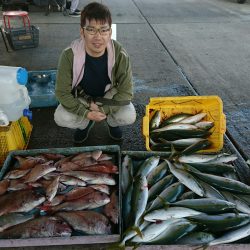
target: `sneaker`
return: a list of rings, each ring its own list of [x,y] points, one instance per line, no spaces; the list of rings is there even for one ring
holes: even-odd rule
[[[115,127],[112,127],[108,125],[109,130],[109,134],[112,139],[117,140],[122,140],[122,132],[119,126]]]
[[[68,15],[72,17],[80,17],[80,13],[72,12],[74,13],[71,12],[70,11]]]
[[[90,121],[88,125],[85,129],[77,129],[74,134],[74,142],[77,143],[83,143],[88,137],[90,131],[94,124],[94,121]]]
[[[74,11],[74,12],[78,14],[81,14],[81,10],[77,9]]]

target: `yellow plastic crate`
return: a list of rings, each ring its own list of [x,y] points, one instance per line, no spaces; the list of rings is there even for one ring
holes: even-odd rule
[[[11,122],[9,126],[4,127],[0,127],[0,167],[5,160],[10,150],[17,150],[26,149],[29,141],[32,129],[32,126],[29,121],[27,117],[21,117],[18,121],[12,122]]]
[[[223,104],[221,99],[217,96],[181,96],[177,97],[156,97],[150,98],[150,103],[146,107],[146,112],[143,118],[143,135],[145,136],[146,144],[146,149],[150,152],[149,137],[149,122],[151,118],[155,111],[160,110],[162,115],[162,119],[165,119],[173,115],[180,113],[185,113],[196,114],[202,112],[206,112],[207,116],[202,120],[212,121],[214,122],[214,126],[211,131],[213,133],[207,138],[212,142],[212,146],[208,149],[199,151],[201,152],[212,153],[220,151],[223,147],[224,138],[224,134],[226,130],[226,118],[223,112]]]

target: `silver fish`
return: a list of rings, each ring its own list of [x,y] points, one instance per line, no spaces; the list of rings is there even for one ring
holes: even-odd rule
[[[120,248],[125,247],[125,243],[130,239],[137,235],[136,229],[135,231],[132,227],[132,229],[126,230],[123,235],[122,240],[119,245]],[[138,225],[140,226],[138,226],[140,231],[144,231],[142,230],[147,227],[150,223],[150,222],[145,221],[142,223]]]
[[[167,173],[169,169],[168,166],[168,164],[165,160],[161,163],[151,171],[147,177],[148,185],[150,187],[156,183],[158,181]]]
[[[193,231],[197,226],[196,224],[189,221],[183,218],[181,219],[175,219],[162,233],[152,240],[150,240],[150,244],[155,244],[159,245],[172,244],[185,235],[189,234],[188,233]]]
[[[134,217],[134,226],[138,226],[139,220],[142,215],[144,212],[147,204],[148,196],[148,186],[146,176],[138,176],[134,183],[135,184],[132,196],[132,201],[131,205],[132,207],[132,213]]]
[[[163,232],[173,223],[174,219],[168,219],[170,220],[163,221],[160,223],[152,223],[150,224],[142,230],[142,237],[138,235],[133,238],[132,238],[131,242],[141,243],[144,242],[148,242],[154,239]]]
[[[160,110],[156,110],[154,114],[150,120],[149,125],[149,129],[151,130],[159,127],[161,120],[161,112]]]
[[[166,220],[173,218],[177,219],[179,218],[183,218],[198,215],[202,213],[196,210],[182,207],[170,207],[168,208],[158,209],[151,212],[150,212],[144,216],[144,220],[151,222],[154,222]]]
[[[161,193],[164,189],[171,185],[175,181],[175,177],[171,174],[169,175],[168,175],[160,180],[151,187],[149,189],[149,195],[148,200],[151,201],[152,199],[156,199],[154,198]]]
[[[122,177],[121,175],[122,180],[121,181],[122,191],[123,195],[126,191],[128,187],[132,182],[133,175],[132,170],[133,172],[133,163],[131,157],[128,155],[127,155],[123,158],[122,167]]]
[[[177,165],[170,163],[170,161],[167,161],[171,172],[178,180],[191,190],[198,195],[202,197],[204,196],[204,191],[201,185],[197,182],[196,178],[195,178],[189,173],[183,170],[178,168],[178,166],[180,165],[176,164]]]
[[[192,130],[197,129],[197,127],[193,125],[189,124],[175,123],[174,124],[170,124],[164,127],[158,128],[159,129],[155,129],[151,132],[157,133],[165,131],[178,130]]]
[[[181,156],[177,158],[177,161],[181,163],[198,163],[211,162],[217,158],[219,156],[215,155],[211,155],[199,154],[194,154],[192,155],[187,155]]]
[[[178,244],[183,245],[203,245],[212,241],[216,239],[214,235],[210,233],[204,232],[198,231],[200,232],[194,232],[190,233],[187,235],[183,237],[178,240]]]
[[[182,120],[181,119],[181,123],[189,124],[193,124],[197,123],[202,120],[202,119],[206,117],[207,114],[205,113],[198,113],[198,114],[185,118]]]
[[[211,246],[215,245],[228,243],[236,241],[244,238],[249,236],[250,234],[250,224],[246,224],[248,225],[243,226],[238,229],[237,229],[227,232],[220,237],[208,243],[207,246]]]
[[[210,121],[200,121],[202,122],[195,123],[195,126],[201,129],[208,130],[212,128],[213,126],[214,128],[214,122]]]
[[[219,213],[224,212],[228,210],[231,210],[236,208],[236,205],[230,202],[223,200],[211,198],[201,198],[197,199],[189,199],[178,201],[175,202],[170,205],[175,206],[180,206],[189,208],[206,213]]]
[[[155,209],[160,208],[164,206],[163,201],[168,202],[175,202],[183,193],[185,189],[185,187],[182,183],[178,182],[174,183],[162,191],[153,201],[153,202],[148,204],[148,208],[147,211],[151,211]]]
[[[236,205],[236,209],[239,211],[250,215],[250,208],[247,203],[235,195],[229,192],[225,191],[221,191],[222,195],[230,202],[234,203]]]
[[[147,158],[139,167],[139,169],[136,175],[137,176],[147,176],[154,168],[158,166],[160,158],[159,156],[154,156]]]

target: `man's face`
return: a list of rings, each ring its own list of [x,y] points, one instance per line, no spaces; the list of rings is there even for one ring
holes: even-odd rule
[[[81,27],[81,36],[84,38],[85,42],[85,47],[88,54],[93,57],[99,57],[104,54],[106,48],[109,41],[110,41],[112,32],[111,28],[107,22],[104,23],[100,21],[94,19],[90,21],[86,20],[86,25],[83,27]]]

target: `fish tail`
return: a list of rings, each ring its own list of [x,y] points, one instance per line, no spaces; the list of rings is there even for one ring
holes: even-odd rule
[[[134,226],[130,229],[133,230],[142,238],[143,238],[142,232],[141,231],[139,227],[138,226]]]
[[[125,241],[124,243],[122,242],[118,243],[115,243],[110,245],[107,249],[110,250],[124,249],[125,250]]]
[[[173,144],[171,144],[171,153],[169,157],[169,160],[172,160],[173,159],[181,153],[179,152],[175,149],[175,148]]]

